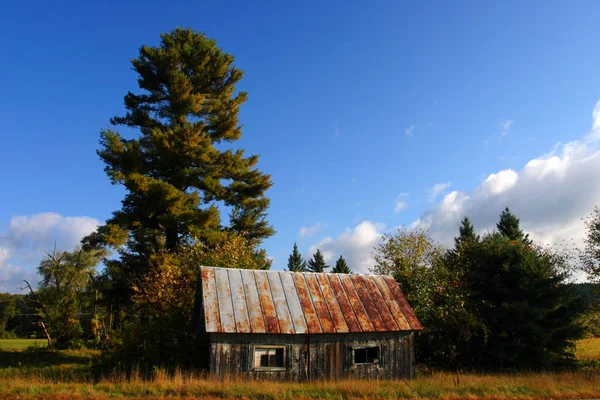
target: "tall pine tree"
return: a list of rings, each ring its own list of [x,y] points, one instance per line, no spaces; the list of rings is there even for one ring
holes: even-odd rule
[[[336,262],[336,263],[331,272],[333,273],[350,274],[352,273],[351,269],[349,268],[345,259],[340,255],[339,259]]]
[[[308,262],[308,268],[310,272],[323,273],[326,268],[330,267],[327,265],[321,252],[318,248],[316,252],[313,256]]]
[[[83,241],[89,247],[112,247],[119,250],[120,259],[107,261],[106,275],[111,283],[110,294],[115,310],[130,301],[132,287],[148,273],[150,257],[158,251],[173,251],[195,239],[212,246],[232,234],[242,236],[256,252],[256,258],[265,258],[265,254],[257,249],[261,242],[275,232],[266,219],[269,200],[264,193],[272,185],[270,176],[257,169],[258,155],[245,155],[243,149],[231,149],[242,133],[238,118],[239,108],[246,101],[247,92],[235,90],[244,73],[234,65],[234,57],[220,49],[215,41],[190,29],[177,29],[162,35],[159,46],[141,46],[138,57],[130,61],[138,77],[139,93],[129,92],[124,99],[126,115],[110,119],[113,126],[124,126],[138,133],[130,139],[112,128],[101,130],[99,155],[106,165],[105,170],[112,183],[125,186],[125,196],[121,206],[106,223]],[[219,205],[230,209],[229,224],[222,223]]]
[[[294,243],[293,251],[291,255],[289,256],[288,261],[287,267],[288,271],[295,272],[303,272],[307,270],[306,261],[304,261],[299,251],[296,243]]]

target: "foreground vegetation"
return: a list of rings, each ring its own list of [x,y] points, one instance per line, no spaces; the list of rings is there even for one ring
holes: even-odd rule
[[[153,380],[144,380],[136,377],[126,380],[119,376],[102,380],[96,383],[89,381],[58,382],[43,376],[23,378],[1,379],[0,397],[31,398],[42,395],[47,400],[49,394],[62,398],[92,397],[96,398],[143,397],[190,397],[232,399],[316,399],[376,398],[381,399],[404,398],[556,398],[597,398],[600,394],[600,375],[596,372],[565,372],[559,373],[512,375],[458,375],[446,373],[434,374],[411,381],[372,381],[346,380],[331,382],[294,383],[271,382],[267,385],[261,382],[236,380],[221,381],[194,375],[176,374],[172,377],[158,372]]]
[[[196,373],[177,372],[171,376],[157,369],[152,379],[144,379],[135,373],[128,379],[122,374],[116,374],[97,380],[93,379],[91,372],[92,358],[99,352],[86,349],[74,350],[50,351],[38,346],[20,350],[6,350],[10,341],[0,339],[0,399],[76,399],[137,398],[194,397],[208,399],[344,399],[360,398],[381,399],[406,398],[418,399],[425,398],[445,399],[458,398],[510,399],[553,398],[600,398],[600,369],[592,367],[594,363],[600,362],[600,338],[584,339],[578,343],[578,358],[585,361],[587,366],[575,371],[551,373],[493,374],[474,374],[422,372],[417,379],[410,381],[375,381],[345,380],[330,382],[293,383],[289,382],[271,382],[267,385],[261,382],[238,380],[222,381],[208,378]]]

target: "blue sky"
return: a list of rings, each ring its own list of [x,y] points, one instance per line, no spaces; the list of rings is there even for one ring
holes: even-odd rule
[[[244,133],[238,145],[261,155],[260,168],[272,176],[270,221],[279,233],[264,243],[277,268],[283,268],[295,240],[306,254],[320,246],[331,260],[342,252],[359,271],[368,268],[370,250],[382,233],[402,224],[428,226],[436,239],[447,244],[463,214],[471,215],[480,231],[491,229],[503,206],[515,208],[525,228],[545,243],[583,235],[580,221],[600,200],[600,158],[596,145],[600,122],[595,127],[593,112],[600,97],[598,34],[600,30],[600,2],[516,1],[494,2],[469,1],[287,2],[149,2],[10,2],[0,14],[1,61],[0,66],[0,172],[3,195],[0,199],[0,290],[11,290],[22,276],[30,276],[42,254],[55,239],[66,248],[120,207],[123,189],[111,185],[96,154],[100,132],[112,116],[124,114],[123,95],[137,89],[136,77],[129,64],[142,44],[158,44],[159,34],[179,26],[204,31],[236,59],[245,76],[238,88],[250,92],[240,116]],[[533,200],[543,198],[543,207]]]

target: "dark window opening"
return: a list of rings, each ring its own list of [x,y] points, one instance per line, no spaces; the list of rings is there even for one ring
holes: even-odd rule
[[[354,364],[374,364],[379,362],[379,347],[367,347],[365,348],[358,348],[354,349]]]
[[[261,348],[255,348],[254,353],[254,368],[284,368],[284,347],[279,347],[265,348],[259,347]]]

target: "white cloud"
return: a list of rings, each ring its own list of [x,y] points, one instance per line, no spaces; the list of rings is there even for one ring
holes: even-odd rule
[[[493,230],[501,212],[507,205],[520,219],[522,228],[537,241],[546,244],[558,244],[568,240],[580,245],[585,234],[582,218],[590,214],[595,206],[600,203],[600,152],[598,148],[600,125],[600,101],[593,111],[594,122],[591,132],[582,140],[557,145],[552,152],[529,161],[519,172],[510,169],[491,174],[472,191],[454,191],[446,195],[440,203],[427,210],[413,226],[429,227],[431,235],[445,245],[451,245],[461,220],[464,216],[468,216],[479,233]]]
[[[320,231],[328,227],[328,224],[324,222],[320,221],[310,226],[302,226],[299,231],[299,234],[300,238],[313,236],[315,234],[319,231]]]
[[[502,170],[495,174],[490,174],[486,180],[480,185],[478,189],[483,196],[496,195],[500,194],[514,186],[517,182],[519,178],[518,173],[510,169],[506,170]]]
[[[408,193],[400,193],[396,199],[395,202],[395,206],[394,210],[395,212],[399,212],[405,209],[408,205],[408,203],[404,200],[407,196],[408,198]]]
[[[414,123],[407,128],[405,130],[405,136],[408,137],[413,136],[413,132],[415,128],[415,127]]]
[[[16,216],[12,218],[6,231],[0,233],[0,292],[5,291],[13,292],[20,286],[19,281],[23,279],[33,279],[35,284],[37,266],[44,255],[44,251],[52,251],[55,241],[58,249],[71,250],[79,243],[82,238],[96,229],[100,222],[94,218],[82,216],[74,217],[66,217],[56,213],[40,213],[30,216]]]
[[[442,244],[448,247],[452,245],[462,218],[468,215],[479,234],[494,230],[501,211],[508,206],[520,219],[522,228],[538,243],[560,245],[566,242],[581,245],[585,234],[582,218],[587,216],[593,211],[595,204],[600,206],[600,108],[599,101],[593,112],[594,120],[592,130],[583,140],[556,146],[551,153],[530,160],[519,172],[509,169],[490,174],[475,189],[468,191],[455,190],[445,195],[440,202],[423,213],[419,219],[409,226],[428,228],[432,236]],[[367,272],[376,264],[371,256],[374,246],[380,243],[385,225],[363,220],[353,229],[348,229],[337,237],[328,237],[310,247],[307,257],[311,257],[318,247],[324,254],[326,261],[331,264],[340,254],[344,256],[353,270],[362,273]],[[449,183],[435,185],[431,192],[439,194],[449,187]]]
[[[335,238],[327,237],[310,247],[305,257],[309,259],[319,248],[322,252],[326,262],[331,266],[340,255],[346,259],[350,268],[356,273],[368,273],[375,263],[371,255],[374,246],[380,243],[384,227],[382,224],[377,224],[370,221],[363,221],[357,225],[354,229],[348,229]]]
[[[502,129],[500,133],[500,136],[503,137],[507,135],[512,127],[514,123],[514,121],[512,120],[508,120],[501,123],[501,127]]]
[[[2,267],[6,261],[10,258],[10,251],[8,248],[0,247],[0,268],[2,268]]]
[[[336,121],[334,123],[334,136],[340,136],[339,123],[340,122]]]
[[[451,183],[451,181],[447,181],[449,182],[439,183],[435,184],[432,188],[428,189],[428,200],[431,202],[435,201],[438,197],[438,196],[442,194],[450,187]]]

